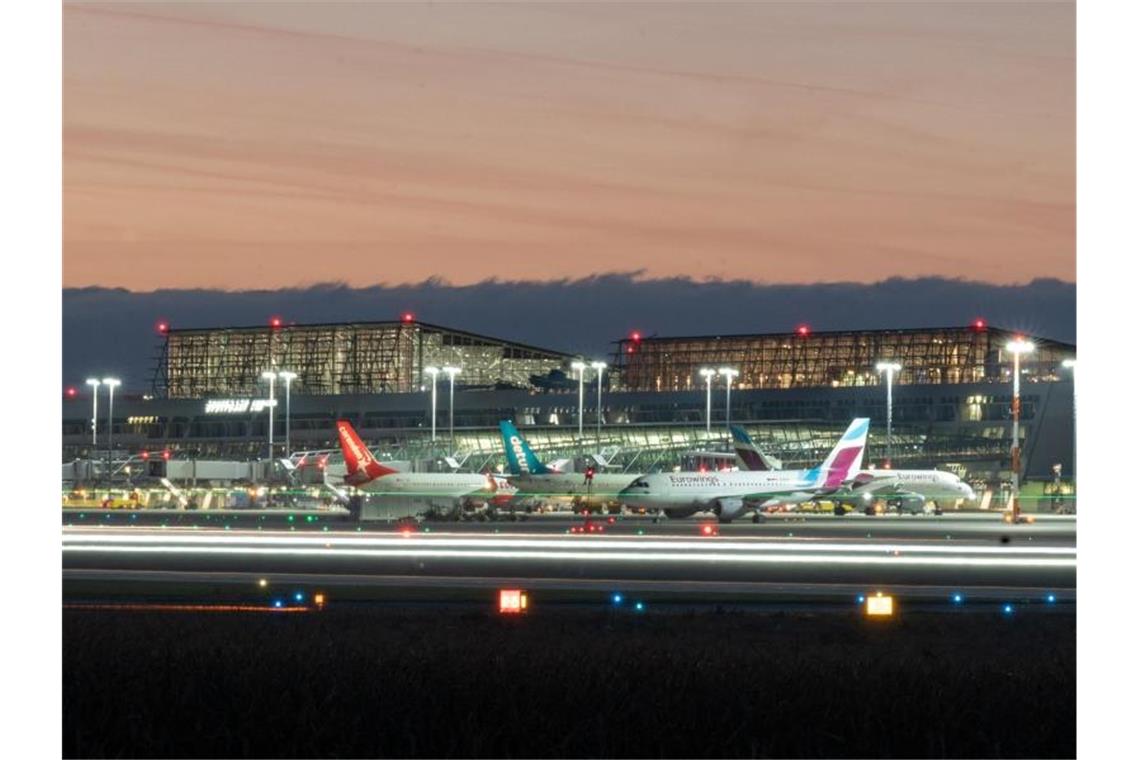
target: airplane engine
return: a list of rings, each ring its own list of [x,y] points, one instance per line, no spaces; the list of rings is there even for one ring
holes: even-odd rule
[[[714,508],[720,523],[729,523],[743,511],[745,506],[743,500],[739,499],[718,499]]]
[[[892,504],[897,506],[899,514],[907,513],[914,514],[920,514],[924,511],[925,503],[925,498],[918,495],[908,495],[896,499],[892,499]]]
[[[671,519],[684,519],[689,517],[696,513],[698,509],[694,507],[692,508],[669,509],[663,510],[666,516]]]

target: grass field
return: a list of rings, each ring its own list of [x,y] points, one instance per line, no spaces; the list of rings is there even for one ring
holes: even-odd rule
[[[146,612],[70,610],[64,612],[63,744],[65,756],[232,757],[298,756],[539,757],[1050,757],[1075,755],[1076,620],[1068,613],[1015,615],[914,613],[884,625],[843,613],[713,612],[622,612],[555,608],[517,620],[443,607],[417,609],[363,606],[308,614]]]

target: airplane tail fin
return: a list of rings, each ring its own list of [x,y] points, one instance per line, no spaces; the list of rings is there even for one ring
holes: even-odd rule
[[[546,474],[551,471],[540,461],[512,422],[502,419],[500,426],[505,453],[509,470],[513,475],[528,474]]]
[[[851,423],[844,434],[825,460],[814,472],[817,487],[833,489],[852,479],[862,467],[869,428],[869,418],[856,418]]]
[[[347,420],[337,420],[337,427],[339,440],[346,466],[345,482],[354,485],[361,485],[387,474],[398,472],[378,462]]]
[[[769,458],[762,452],[743,428],[736,425],[731,425],[730,429],[733,439],[735,452],[738,458],[744,466],[744,469],[752,471],[768,471],[777,469]]]

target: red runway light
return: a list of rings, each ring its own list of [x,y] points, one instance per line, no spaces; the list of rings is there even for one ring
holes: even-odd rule
[[[527,595],[525,591],[518,589],[501,589],[499,593],[499,610],[500,614],[506,614],[517,615],[523,613],[527,608]]]

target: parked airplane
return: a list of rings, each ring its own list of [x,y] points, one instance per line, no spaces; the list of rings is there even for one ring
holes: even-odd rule
[[[610,473],[600,472],[592,465],[583,473],[560,472],[541,462],[512,422],[504,420],[499,424],[512,483],[518,488],[518,499],[540,501],[548,500],[569,501],[576,506],[614,506],[619,504],[618,493],[638,477],[638,473]]]
[[[391,519],[424,515],[458,517],[462,510],[484,506],[497,497],[498,480],[493,476],[474,473],[409,473],[396,470],[378,462],[347,420],[338,420],[337,425],[339,439],[346,466],[344,482],[369,495],[369,511]]]
[[[870,502],[876,499],[884,499],[888,505],[913,514],[923,511],[927,502],[933,502],[936,512],[941,510],[940,503],[962,500],[974,501],[977,497],[970,486],[953,473],[939,470],[860,470],[853,479],[828,497],[835,505],[835,513],[840,516],[845,511],[843,503],[857,504],[868,511],[872,510]],[[767,471],[779,468],[778,460],[773,460],[758,448],[744,429],[734,425],[731,429],[737,456],[746,469],[754,471]]]
[[[854,420],[821,465],[807,470],[755,471],[736,471],[712,473],[690,472],[661,473],[640,477],[617,495],[620,501],[631,506],[662,509],[669,518],[683,518],[700,511],[713,511],[721,522],[729,522],[748,511],[758,512],[768,505],[805,501],[832,493],[842,488],[860,469],[864,455],[869,424],[869,418],[859,418]]]

